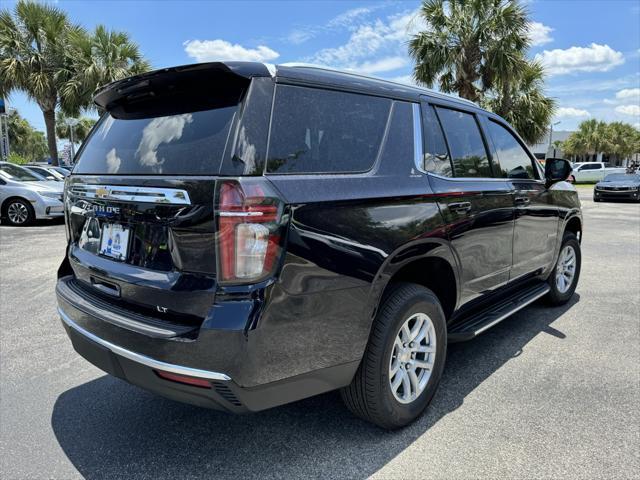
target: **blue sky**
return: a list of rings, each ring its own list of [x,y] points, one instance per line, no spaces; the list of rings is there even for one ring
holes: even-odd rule
[[[60,1],[56,5],[67,11],[71,19],[91,29],[100,22],[110,28],[127,31],[140,46],[143,53],[156,68],[200,61],[237,59],[265,61],[270,63],[303,62],[328,65],[403,82],[411,82],[412,65],[407,53],[406,43],[411,34],[424,26],[417,14],[419,1],[221,1]],[[547,66],[547,94],[558,100],[558,130],[572,130],[584,119],[624,120],[640,128],[640,0],[600,1],[527,1],[531,17],[532,57],[537,57]],[[15,93],[9,98],[8,105],[18,109],[36,128],[45,129],[42,115],[37,106],[20,93]],[[12,7],[11,3],[3,0],[2,5]]]

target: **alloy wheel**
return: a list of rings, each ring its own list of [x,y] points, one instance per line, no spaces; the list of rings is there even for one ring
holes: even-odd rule
[[[571,245],[567,245],[561,250],[556,267],[556,287],[561,294],[566,293],[571,288],[576,272],[576,254],[574,249]]]
[[[436,338],[434,325],[429,316],[423,313],[417,313],[410,316],[403,324],[396,336],[394,343],[389,366],[389,382],[391,390],[396,400],[404,404],[412,403],[424,390],[431,376],[434,364],[436,352]]]
[[[29,216],[28,208],[23,203],[19,202],[15,202],[10,204],[7,210],[7,215],[11,222],[15,224],[22,224],[26,222]]]

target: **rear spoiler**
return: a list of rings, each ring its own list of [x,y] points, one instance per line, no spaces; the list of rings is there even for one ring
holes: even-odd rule
[[[266,64],[254,62],[211,62],[166,68],[126,78],[109,84],[97,90],[94,95],[94,103],[102,110],[109,111],[114,118],[143,118],[151,116],[174,115],[188,111],[193,112],[237,104],[248,87],[252,77],[271,76]]]

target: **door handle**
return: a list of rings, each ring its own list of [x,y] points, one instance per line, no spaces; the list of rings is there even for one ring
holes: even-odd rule
[[[448,208],[456,213],[461,214],[465,214],[470,212],[472,207],[470,202],[458,202],[454,203],[449,203]]]
[[[526,196],[517,196],[519,197],[515,197],[515,204],[518,206],[525,206],[529,204],[530,202],[530,198]]]

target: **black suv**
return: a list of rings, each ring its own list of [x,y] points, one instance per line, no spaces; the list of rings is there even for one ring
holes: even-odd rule
[[[57,293],[61,319],[77,353],[107,372],[171,399],[232,412],[258,411],[338,388],[351,411],[387,429],[405,425],[419,416],[434,395],[444,367],[448,342],[469,340],[542,296],[557,306],[573,295],[580,272],[581,210],[575,189],[565,181],[571,169],[565,160],[547,159],[545,172],[506,122],[472,103],[422,89],[320,68],[228,62],[168,68],[115,82],[96,92],[95,103],[105,112],[80,151],[72,175],[66,179],[65,201],[68,250],[58,274]]]

